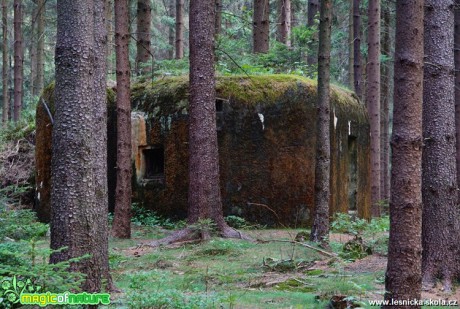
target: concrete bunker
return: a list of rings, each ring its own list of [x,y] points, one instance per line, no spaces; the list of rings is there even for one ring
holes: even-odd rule
[[[258,76],[234,76],[218,77],[216,85],[216,107],[222,196],[225,215],[238,215],[251,221],[270,226],[303,227],[311,224],[313,206],[316,129],[316,82],[298,76],[282,75],[262,75]],[[170,218],[183,219],[187,214],[188,166],[188,77],[173,77],[150,83],[135,84],[132,88],[132,105],[133,199],[145,207]],[[364,218],[370,218],[370,201],[369,126],[366,110],[351,92],[337,87],[331,87],[331,213],[351,211]],[[49,183],[50,173],[51,144],[49,119],[40,103],[37,108],[37,180]],[[109,103],[108,140],[108,160],[109,206],[114,204],[116,153],[116,121],[112,103]],[[44,192],[47,186],[37,186],[37,211],[45,222],[49,216],[49,192]],[[48,89],[43,96],[48,101],[52,101],[53,89]]]

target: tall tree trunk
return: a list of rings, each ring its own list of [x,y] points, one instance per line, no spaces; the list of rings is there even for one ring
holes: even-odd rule
[[[452,281],[459,272],[458,264],[460,236],[460,215],[458,205],[458,198],[455,157],[453,155],[456,149],[455,138],[454,66],[453,44],[454,40],[454,23],[453,0],[425,0],[425,47],[423,125],[424,146],[423,159],[423,231],[423,258],[422,262],[423,282],[427,285],[434,284],[437,278],[442,278],[445,291],[449,291],[452,287]]]
[[[174,59],[174,45],[175,45],[174,41],[175,37],[174,26],[170,25],[169,28],[169,32],[168,39],[169,43],[168,52],[168,59]],[[169,0],[169,16],[171,19],[172,21],[175,17],[175,0]]]
[[[87,275],[82,288],[89,293],[101,291],[102,280],[106,279],[110,289],[110,278],[108,266],[107,178],[106,123],[107,108],[106,99],[106,27],[104,19],[104,1],[80,0],[59,0],[57,4],[57,37],[55,58],[56,66],[55,109],[53,132],[52,177],[52,194],[51,249],[68,248],[52,254],[50,262],[55,263],[88,254],[92,256],[72,264],[70,271],[79,271]]]
[[[196,228],[208,220],[212,222],[223,237],[239,238],[248,239],[245,235],[229,227],[224,221],[220,188],[219,158],[216,125],[216,108],[214,54],[214,43],[215,17],[214,0],[203,0],[199,1],[190,1],[189,27],[190,31],[190,50],[189,121],[189,174],[187,227],[172,234],[162,239],[151,242],[150,246],[156,246],[193,238],[209,239],[210,235],[209,227]]]
[[[360,4],[360,0],[353,0],[353,22],[354,44],[354,90],[358,97],[362,99],[362,67],[361,44],[361,21]]]
[[[7,25],[8,27],[7,10],[8,10],[7,5],[7,0],[2,0],[2,41],[3,45],[2,52],[2,89],[3,115],[2,120],[3,118],[3,125],[6,126],[8,122],[9,118],[9,97],[8,93],[9,83],[8,84],[9,79],[8,72],[9,72],[8,57],[9,59],[8,52],[8,30]]]
[[[136,70],[137,74],[145,73],[150,71],[151,67],[145,64],[153,60],[151,49],[150,29],[152,16],[151,9],[150,0],[137,0],[137,39]]]
[[[20,118],[22,106],[23,90],[23,63],[24,53],[22,37],[22,20],[23,22],[22,13],[23,7],[22,0],[14,0],[14,112],[13,119],[16,123]]]
[[[104,0],[106,1],[105,8],[106,24],[107,34],[107,74],[110,76],[114,73],[113,62],[112,58],[114,50],[114,14],[114,0]]]
[[[45,5],[47,0],[38,0],[37,3],[37,65],[35,83],[35,88],[34,86],[35,91],[34,95],[40,95],[40,94],[44,87],[44,80],[45,58],[45,24],[45,15],[46,9]]]
[[[382,73],[381,86],[382,91],[381,96],[381,171],[381,199],[385,201],[389,201],[390,193],[390,189],[389,164],[390,156],[389,133],[390,111],[389,107],[390,103],[391,86],[390,73],[391,75],[390,61],[386,61],[381,70]],[[391,38],[390,33],[391,29],[390,24],[390,4],[386,2],[383,12],[383,18],[382,18],[384,26],[382,42],[382,54],[389,60],[391,56]]]
[[[319,42],[318,63],[318,100],[317,104],[316,145],[315,185],[315,198],[314,219],[310,239],[311,241],[320,242],[328,241],[329,223],[330,182],[330,63],[331,41],[332,11],[332,0],[322,0],[320,7]]]
[[[291,46],[291,42],[290,38],[291,34],[291,0],[278,0],[278,13],[279,19],[278,23],[277,40],[282,43],[289,47]]]
[[[221,33],[222,27],[222,15],[223,5],[222,0],[215,0],[215,35],[216,39]]]
[[[457,185],[460,189],[460,0],[455,0],[455,8],[454,15],[455,13],[454,42],[454,51],[455,73],[455,107],[456,129],[456,155],[457,177]]]
[[[423,61],[423,0],[401,0],[396,2],[396,32],[394,92],[394,112],[392,144],[391,200],[390,205],[390,233],[388,259],[385,283],[385,300],[396,300],[421,299],[421,236],[422,202],[421,190],[422,134]],[[409,306],[397,306],[396,308],[406,308]],[[384,308],[395,308],[394,306],[384,306]]]
[[[184,56],[184,0],[176,0],[176,33],[175,58],[178,59],[182,59]]]
[[[31,34],[28,46],[29,47],[30,65],[29,92],[32,96],[36,96],[38,91],[37,92],[36,86],[37,54],[37,48],[38,36],[39,36],[37,27],[38,9],[38,5],[37,1],[32,1],[34,2],[30,20],[31,20],[31,28],[30,32]]]
[[[348,38],[348,49],[349,53],[348,70],[348,85],[350,89],[354,89],[354,42],[353,21],[353,0],[349,0],[349,6],[350,4],[349,13],[349,17]]]
[[[269,35],[270,31],[269,26],[269,0],[254,0],[253,26],[253,53],[267,53],[269,50]]]
[[[367,80],[366,103],[370,120],[371,140],[371,193],[372,215],[376,217],[380,216],[380,176],[381,172],[380,163],[380,91],[380,0],[369,0],[368,9],[368,48],[367,75]]]
[[[132,173],[131,148],[131,112],[130,89],[129,41],[130,37],[129,30],[129,11],[128,0],[115,0],[115,27],[117,96],[116,100],[117,104],[117,176],[114,219],[112,229],[112,233],[114,237],[123,238],[131,238],[131,197],[132,193],[131,182]]]
[[[307,64],[312,66],[317,65],[318,56],[317,55],[317,41],[318,37],[316,33],[312,35],[311,41],[308,45]],[[317,15],[319,7],[319,0],[308,0],[307,22],[307,26],[313,29],[315,25],[315,16]]]

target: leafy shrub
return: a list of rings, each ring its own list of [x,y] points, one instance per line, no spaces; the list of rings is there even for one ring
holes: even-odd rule
[[[132,214],[131,222],[136,225],[140,226],[157,227],[162,227],[168,229],[175,229],[184,226],[184,221],[173,222],[168,218],[164,218],[156,214],[155,212],[145,208],[134,202],[131,210]]]
[[[41,223],[36,221],[36,217],[35,213],[29,210],[8,210],[0,208],[0,233],[3,237],[3,239],[7,238],[15,240],[27,240],[44,236],[48,230],[48,225]]]

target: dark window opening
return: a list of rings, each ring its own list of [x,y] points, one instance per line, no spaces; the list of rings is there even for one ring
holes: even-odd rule
[[[144,149],[143,154],[145,162],[145,168],[144,179],[153,179],[164,176],[164,148],[155,148],[153,149]]]
[[[216,102],[216,112],[223,112],[223,100],[217,99]]]

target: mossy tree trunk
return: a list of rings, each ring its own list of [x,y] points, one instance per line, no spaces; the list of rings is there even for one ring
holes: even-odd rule
[[[137,39],[136,70],[137,74],[145,73],[150,71],[151,66],[147,65],[146,64],[153,60],[151,48],[150,28],[151,24],[152,17],[150,0],[137,0]]]
[[[455,156],[456,148],[455,128],[454,51],[454,6],[453,0],[426,0],[425,5],[425,48],[423,115],[423,135],[424,139],[423,162],[422,168],[423,172],[423,249],[422,267],[424,285],[434,285],[437,279],[442,279],[445,291],[450,291],[452,287],[452,281],[457,278],[459,271],[460,215],[458,205],[458,193]]]
[[[2,87],[3,117],[3,125],[6,126],[8,122],[9,118],[9,102],[8,87],[9,89],[8,80],[9,80],[8,75],[9,68],[8,61],[9,58],[8,53],[8,30],[7,25],[8,27],[7,11],[8,9],[6,0],[2,0],[2,33],[3,37],[2,41],[3,45],[2,52]]]
[[[322,0],[320,6],[319,42],[318,63],[318,91],[316,137],[316,153],[315,176],[314,219],[310,239],[311,241],[320,242],[328,242],[329,224],[330,182],[330,147],[330,62],[331,40],[332,12],[332,0]]]
[[[353,21],[353,0],[349,0],[349,17],[348,22],[349,20],[348,33],[348,49],[349,53],[348,64],[348,85],[350,89],[353,89],[354,85],[354,42]]]
[[[22,108],[23,90],[23,63],[24,53],[22,37],[23,7],[22,0],[14,0],[14,108],[13,119],[15,122],[19,121],[21,113]]]
[[[116,102],[117,106],[117,167],[116,171],[117,175],[114,220],[113,219],[112,233],[114,237],[123,238],[131,238],[131,198],[132,192],[131,179],[132,175],[131,144],[131,112],[130,89],[129,38],[130,40],[129,27],[129,9],[128,0],[115,0],[115,20],[116,62],[117,94]]]
[[[101,291],[103,279],[107,280],[110,289],[111,283],[108,262],[107,178],[106,123],[107,109],[106,98],[106,29],[104,21],[104,1],[79,0],[60,0],[57,4],[57,37],[55,58],[56,68],[55,106],[53,133],[52,178],[52,194],[51,249],[68,248],[51,255],[50,262],[54,263],[89,254],[90,257],[71,264],[70,270],[84,273],[86,278],[82,288],[89,293]]]
[[[394,113],[392,143],[392,162],[391,185],[390,218],[390,231],[388,261],[385,282],[385,300],[396,300],[421,299],[421,234],[422,204],[421,183],[422,147],[423,143],[422,134],[423,68],[423,0],[402,0],[396,2],[396,27],[394,77],[395,92],[394,97]],[[384,308],[396,308],[393,306],[384,306]],[[398,306],[397,308],[407,308],[407,306]]]
[[[372,214],[375,217],[380,216],[380,184],[381,169],[380,165],[381,161],[380,157],[381,153],[380,148],[380,98],[380,0],[369,0],[368,5],[368,35],[367,33],[368,46],[367,79],[366,103],[370,120],[371,138],[371,192]]]
[[[253,23],[253,53],[267,53],[269,50],[269,35],[270,31],[269,16],[269,0],[254,0]]]

